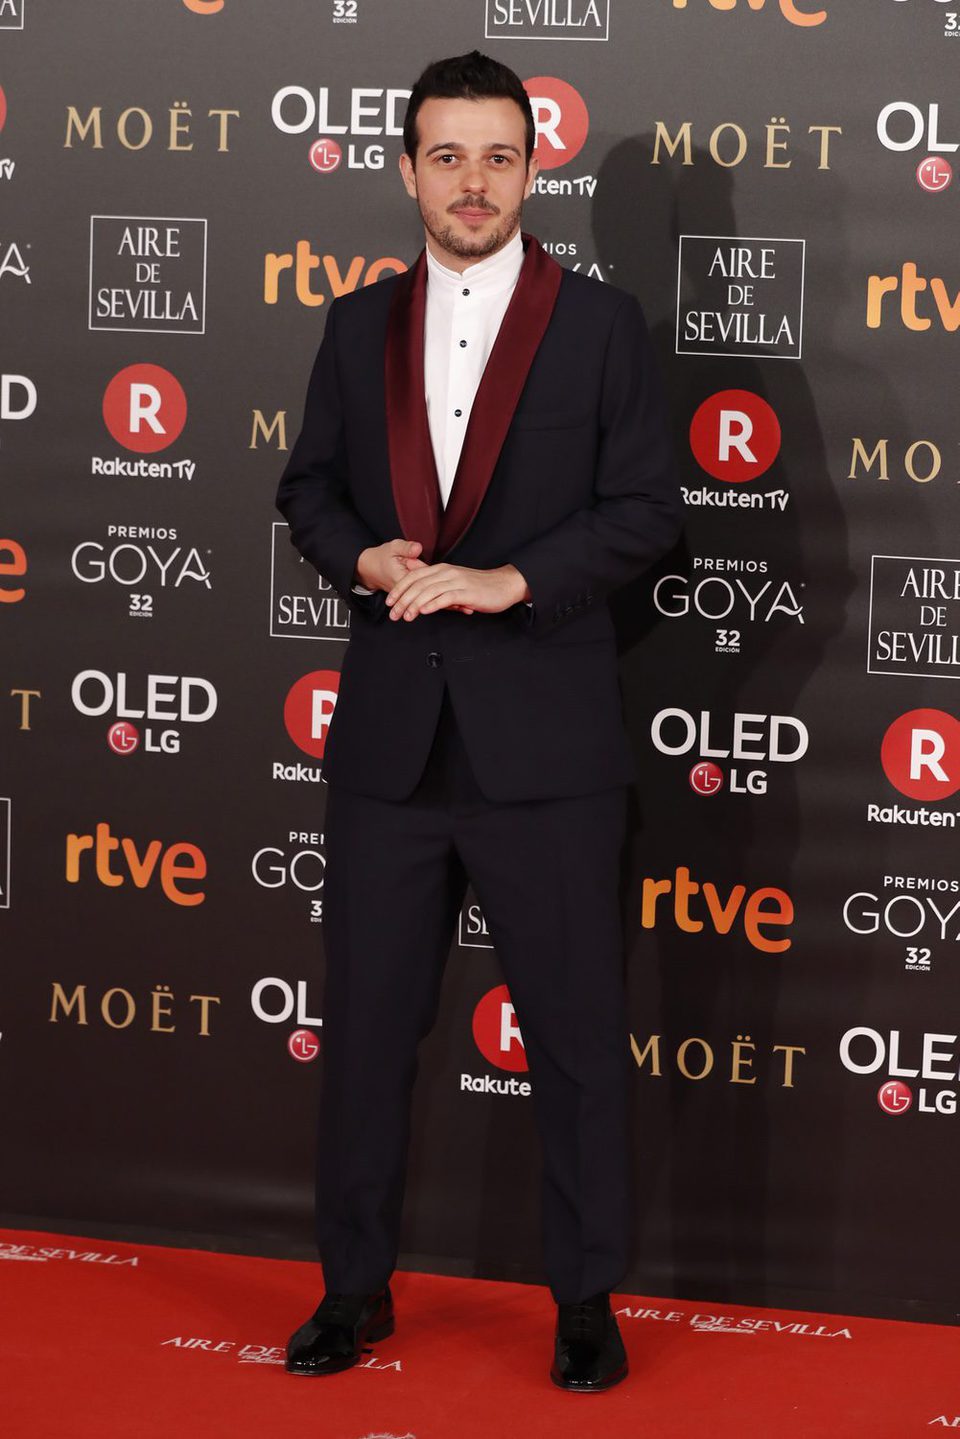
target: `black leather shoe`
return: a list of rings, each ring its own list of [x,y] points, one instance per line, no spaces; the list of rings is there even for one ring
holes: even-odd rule
[[[616,1319],[610,1309],[609,1294],[603,1293],[580,1303],[558,1305],[554,1358],[550,1373],[552,1381],[560,1387],[577,1392],[593,1392],[608,1389],[624,1379],[628,1371],[628,1362]]]
[[[324,1375],[344,1371],[358,1362],[366,1345],[388,1337],[395,1329],[393,1302],[388,1285],[383,1291],[369,1295],[326,1294],[312,1316],[291,1336],[287,1346],[285,1368],[288,1373],[303,1375]]]

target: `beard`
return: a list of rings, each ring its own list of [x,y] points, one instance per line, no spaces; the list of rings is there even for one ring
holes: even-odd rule
[[[485,235],[473,237],[459,234],[450,223],[443,220],[438,213],[423,206],[418,200],[418,205],[423,223],[428,233],[445,251],[462,259],[480,260],[494,253],[504,245],[518,227],[522,212],[522,202],[505,216]],[[467,208],[485,208],[474,203]],[[491,214],[497,213],[491,209]]]

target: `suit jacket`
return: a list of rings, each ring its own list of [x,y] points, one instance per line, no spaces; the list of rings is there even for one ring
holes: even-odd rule
[[[606,595],[650,566],[678,540],[682,515],[661,384],[641,306],[630,294],[559,266],[526,234],[524,266],[478,389],[447,509],[441,512],[422,383],[425,252],[411,270],[333,301],[308,386],[303,425],[280,481],[277,504],[290,525],[292,542],[340,594],[351,610],[351,633],[321,769],[325,780],[355,792],[391,800],[408,798],[421,775],[433,740],[445,685],[479,786],[492,801],[525,801],[588,793],[636,779],[623,724],[615,641]],[[495,615],[440,611],[408,621],[390,621],[383,591],[367,597],[352,593],[359,552],[401,536],[425,543],[425,557],[482,569],[513,563],[525,577],[534,601]]]

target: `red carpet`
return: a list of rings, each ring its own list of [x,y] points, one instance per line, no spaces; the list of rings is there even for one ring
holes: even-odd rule
[[[653,1299],[617,1298],[632,1371],[625,1384],[605,1394],[582,1396],[556,1391],[547,1378],[554,1312],[546,1289],[408,1274],[396,1276],[397,1335],[377,1346],[365,1366],[326,1380],[288,1376],[282,1369],[283,1345],[320,1298],[318,1265],[0,1229],[0,1277],[3,1371],[0,1423],[5,1439],[256,1439],[305,1435],[313,1439],[576,1439],[620,1439],[906,1439],[960,1428],[960,1344],[953,1328]]]

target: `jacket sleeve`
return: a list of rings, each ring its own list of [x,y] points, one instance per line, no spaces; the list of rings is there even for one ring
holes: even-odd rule
[[[674,546],[682,529],[683,514],[662,383],[641,306],[629,295],[615,312],[604,361],[600,409],[600,434],[594,483],[595,503],[576,511],[547,532],[505,557],[524,575],[533,598],[533,610],[516,610],[518,622],[538,636],[638,575]]]
[[[337,336],[337,301],[333,302],[327,316],[325,331],[308,383],[302,427],[281,477],[275,503],[290,526],[291,543],[329,581],[351,609],[376,618],[385,609],[383,592],[361,595],[353,591],[357,559],[362,550],[382,543],[359,516],[349,499],[341,397],[336,360]]]

